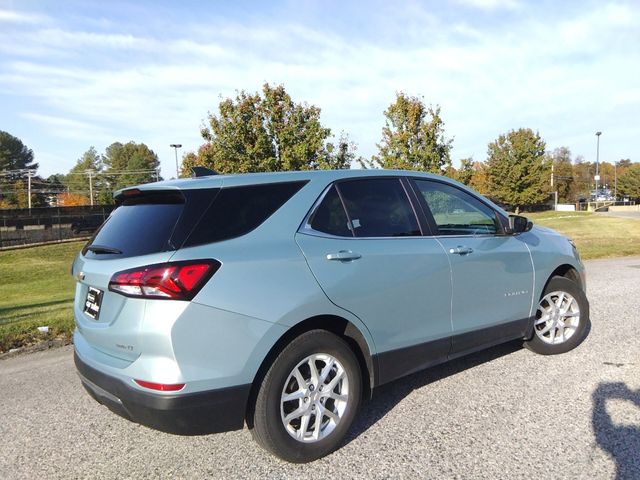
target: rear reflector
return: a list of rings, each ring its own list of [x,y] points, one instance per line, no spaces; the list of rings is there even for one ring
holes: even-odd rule
[[[221,264],[215,260],[193,260],[195,261],[178,262],[150,265],[118,272],[113,275],[109,283],[109,290],[126,296],[159,299],[191,300],[218,269]]]
[[[184,388],[185,384],[162,384],[156,383],[135,379],[134,381],[139,385],[145,388],[160,391],[176,391],[180,390]]]

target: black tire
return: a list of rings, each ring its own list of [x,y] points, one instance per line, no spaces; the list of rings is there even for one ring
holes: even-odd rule
[[[542,340],[535,329],[543,330],[545,325],[536,326],[534,322],[532,337],[524,343],[525,347],[536,353],[544,355],[551,355],[565,353],[575,348],[583,342],[587,336],[590,330],[589,304],[585,294],[579,286],[573,281],[565,277],[556,276],[549,281],[539,301],[541,302],[548,294],[555,292],[564,292],[572,296],[575,300],[579,309],[579,316],[578,324],[573,333],[567,340],[561,343],[551,344]],[[540,312],[536,307],[536,320],[540,318]]]
[[[361,400],[362,378],[358,360],[349,346],[343,339],[325,330],[312,330],[301,335],[288,344],[276,358],[267,372],[261,384],[256,398],[251,431],[254,438],[260,446],[284,460],[295,463],[306,463],[322,457],[332,452],[338,447],[348,431],[355,417]],[[308,443],[295,439],[285,428],[281,414],[281,398],[286,382],[290,382],[290,374],[299,363],[315,354],[328,354],[335,358],[343,367],[348,383],[348,394],[343,413],[332,431],[324,438]]]

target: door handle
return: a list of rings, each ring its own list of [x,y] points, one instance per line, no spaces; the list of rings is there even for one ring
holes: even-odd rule
[[[458,246],[454,248],[450,248],[449,251],[450,254],[465,255],[473,253],[473,249],[469,247],[463,246]]]
[[[361,258],[361,254],[346,250],[342,250],[337,253],[331,253],[326,255],[327,260],[332,260],[346,262],[356,260]]]

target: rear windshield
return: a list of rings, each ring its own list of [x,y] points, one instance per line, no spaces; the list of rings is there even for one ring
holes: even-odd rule
[[[83,251],[86,256],[99,258],[119,258],[149,254],[175,249],[170,240],[180,217],[185,209],[186,199],[182,194],[171,192],[155,192],[151,194],[142,194],[125,200],[114,210]],[[109,254],[110,249],[121,252],[117,254]],[[96,247],[105,247],[103,252]]]
[[[292,197],[306,182],[287,182],[216,189],[201,189],[165,192],[141,192],[133,197],[124,199],[114,211],[83,250],[85,256],[98,259],[122,258],[174,250],[179,248],[216,242],[241,236],[255,229]]]

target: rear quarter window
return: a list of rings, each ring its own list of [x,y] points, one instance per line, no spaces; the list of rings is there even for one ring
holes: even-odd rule
[[[265,221],[305,185],[306,181],[288,182],[222,188],[212,204],[206,211],[191,234],[187,239],[183,246],[187,247],[227,240],[244,235],[255,229]]]

